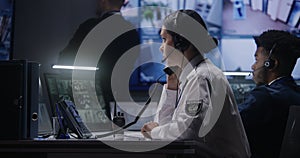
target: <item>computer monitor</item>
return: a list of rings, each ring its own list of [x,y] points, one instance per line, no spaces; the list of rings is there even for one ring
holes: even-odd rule
[[[252,0],[251,2],[246,0],[223,0],[222,27],[222,35],[258,35],[267,30],[272,29],[284,30],[291,31],[298,30],[298,34],[299,32],[299,19],[300,5],[298,0],[296,1],[292,1],[289,3],[286,1],[276,1],[266,0],[262,1],[258,0]]]
[[[71,73],[45,73],[44,76],[48,94],[50,102],[52,109],[52,111],[56,112],[55,104],[62,98],[73,101],[80,116],[83,121],[88,127],[92,132],[106,131],[111,130],[111,122],[106,114],[106,110],[104,101],[103,97],[101,93],[97,93],[97,97],[95,94],[95,86],[96,86],[94,81],[90,79],[82,77],[83,78],[72,79]]]
[[[252,37],[241,38],[239,37],[234,37],[230,36],[232,37],[223,37],[221,40],[221,51],[223,59],[225,66],[225,71],[249,72],[252,71],[251,66],[254,62],[255,61],[254,54],[256,50],[256,46],[255,42]]]
[[[229,82],[234,94],[237,104],[243,103],[247,97],[248,94],[254,89],[256,85],[253,80],[249,79],[238,78],[234,78],[232,79],[228,79]]]

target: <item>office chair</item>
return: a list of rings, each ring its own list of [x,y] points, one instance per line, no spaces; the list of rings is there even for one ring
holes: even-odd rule
[[[283,140],[282,143],[280,155],[280,158],[299,158],[300,156],[300,105],[292,105],[289,110],[289,114],[287,122]]]

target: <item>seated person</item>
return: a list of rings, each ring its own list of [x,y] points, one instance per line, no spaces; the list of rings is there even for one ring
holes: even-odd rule
[[[241,116],[248,139],[253,157],[258,158],[278,158],[280,153],[281,146],[288,116],[289,108],[292,105],[300,105],[300,87],[296,85],[295,81],[291,75],[297,60],[300,56],[300,39],[287,32],[278,30],[269,30],[254,38],[257,46],[257,49],[255,53],[255,62],[252,66],[253,72],[253,80],[258,86],[252,90],[244,102],[239,105]]]
[[[192,10],[180,10],[168,15],[164,20],[162,29],[160,34],[163,40],[160,48],[167,66],[176,66],[180,67],[174,73],[167,76],[167,82],[164,87],[159,103],[154,121],[145,124],[141,130],[145,137],[156,139],[177,140],[195,140],[198,146],[197,151],[200,157],[229,157],[242,158],[250,157],[250,151],[247,139],[233,94],[232,90],[223,72],[208,59],[204,57],[204,53],[207,53],[217,47],[217,42],[208,34],[206,26],[201,16],[196,12]]]

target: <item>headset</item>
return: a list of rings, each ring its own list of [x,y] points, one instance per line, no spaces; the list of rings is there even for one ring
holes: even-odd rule
[[[272,47],[270,51],[270,53],[267,60],[264,62],[264,67],[269,70],[273,68],[274,68],[275,64],[275,60],[272,59],[271,56],[272,58],[272,54],[274,50],[274,48],[275,48],[277,44],[275,43]]]
[[[188,48],[191,44],[188,40],[177,33],[176,32],[172,35],[174,46],[175,48],[179,50],[183,53],[184,51],[188,49]],[[179,11],[175,17],[174,24],[175,28],[177,28],[177,22],[180,16],[183,16],[178,14],[187,14],[185,13],[184,13],[180,11]]]
[[[187,50],[190,45],[190,42],[183,37],[177,34],[173,35],[173,37],[174,47],[182,52],[182,53]]]

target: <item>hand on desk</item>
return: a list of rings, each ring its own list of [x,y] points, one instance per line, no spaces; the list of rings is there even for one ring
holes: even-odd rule
[[[149,123],[145,123],[141,129],[141,133],[142,133],[144,137],[152,139],[151,138],[151,134],[150,134],[153,128],[157,127],[158,126],[160,125],[156,122],[147,122]]]

